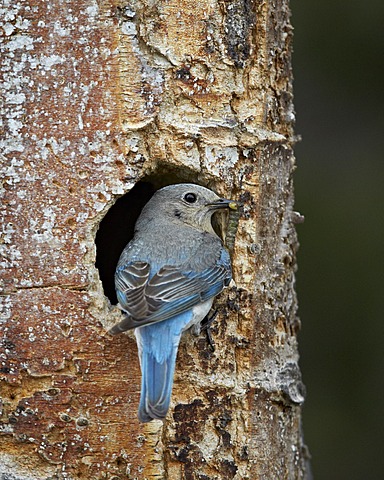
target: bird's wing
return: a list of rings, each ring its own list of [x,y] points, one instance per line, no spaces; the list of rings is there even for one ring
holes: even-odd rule
[[[130,329],[162,321],[181,313],[194,306],[216,296],[231,280],[231,267],[228,253],[223,249],[220,259],[215,265],[200,272],[182,271],[179,267],[169,266],[162,266],[150,279],[150,265],[145,262],[133,262],[119,268],[116,273],[115,277],[117,294],[120,305],[128,313],[127,317],[111,329],[110,333],[115,334]]]
[[[148,307],[145,297],[145,288],[149,279],[150,271],[150,265],[146,262],[132,262],[118,269],[115,276],[115,283],[118,300],[121,306],[129,312],[129,314],[136,318],[139,318],[147,316]]]

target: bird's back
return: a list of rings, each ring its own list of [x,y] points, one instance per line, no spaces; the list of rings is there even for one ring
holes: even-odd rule
[[[123,251],[118,263],[118,268],[131,262],[138,261],[143,261],[147,262],[152,266],[158,269],[166,265],[176,266],[181,268],[185,271],[194,271],[199,272],[211,267],[219,260],[223,246],[221,240],[217,235],[207,232],[199,230],[188,225],[168,222],[166,224],[159,219],[136,231],[135,236]]]

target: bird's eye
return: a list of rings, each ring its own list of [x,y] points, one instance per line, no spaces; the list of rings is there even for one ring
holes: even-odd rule
[[[189,203],[191,203],[191,204],[196,202],[197,198],[196,194],[189,192],[191,193],[186,193],[184,196],[184,200]]]

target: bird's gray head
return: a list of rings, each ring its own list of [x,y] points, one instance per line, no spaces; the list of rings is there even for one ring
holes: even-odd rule
[[[136,225],[139,228],[146,223],[152,220],[160,220],[165,218],[169,221],[175,222],[179,222],[213,233],[211,218],[214,212],[221,209],[231,208],[235,208],[236,202],[218,196],[212,191],[199,185],[193,184],[177,184],[164,187],[155,192],[153,196],[144,208]]]

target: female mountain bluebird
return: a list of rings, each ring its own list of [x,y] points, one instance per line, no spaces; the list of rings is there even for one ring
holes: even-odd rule
[[[154,419],[162,419],[166,416],[170,402],[177,351],[182,333],[194,325],[200,324],[211,308],[214,299],[232,279],[230,257],[212,226],[211,217],[218,209],[235,208],[236,203],[219,197],[209,189],[193,184],[178,184],[165,187],[157,191],[145,206],[136,224],[134,237],[125,248],[120,257],[115,274],[115,286],[120,306],[127,316],[109,331],[113,335],[134,328],[137,342],[142,375],[141,396],[138,414],[140,422],[148,422]]]

